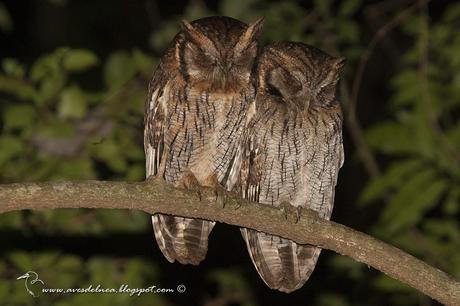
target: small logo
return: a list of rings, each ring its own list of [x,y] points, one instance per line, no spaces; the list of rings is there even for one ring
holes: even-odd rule
[[[186,290],[186,286],[182,284],[181,284],[177,286],[177,291],[180,293],[184,293]]]
[[[37,283],[37,282],[43,284],[41,285],[45,285],[43,281],[39,279],[39,277],[37,273],[33,271],[29,271],[23,275],[20,276],[16,279],[19,280],[24,279],[25,281],[25,287],[28,293],[34,297],[38,297],[39,295],[34,293],[33,291],[29,289],[28,284],[33,285]]]

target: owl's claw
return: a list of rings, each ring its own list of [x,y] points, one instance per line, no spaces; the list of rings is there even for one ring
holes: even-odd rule
[[[196,194],[199,200],[202,201],[202,195],[201,186],[199,185],[193,185],[186,188],[186,189],[190,191],[191,191]]]
[[[237,209],[241,208],[242,204],[240,203],[238,203],[235,209],[235,210],[239,210]]]
[[[286,220],[288,220],[288,217],[290,213],[294,213],[296,218],[295,221],[296,225],[300,219],[301,213],[301,208],[300,206],[296,207],[291,204],[292,203],[286,202],[282,202],[280,206]]]
[[[291,208],[290,206],[291,206],[289,202],[282,202],[280,206],[281,207],[281,211],[283,212],[285,220],[287,221],[288,219],[288,215]]]
[[[302,206],[297,206],[295,210],[296,220],[295,219],[295,223],[296,225],[299,221],[301,217],[302,211]]]
[[[181,180],[180,181],[180,185],[181,183],[182,187],[189,191],[196,193],[200,201],[202,200],[202,195],[201,186],[196,178],[193,173],[190,172],[183,176]]]
[[[214,187],[215,201],[217,202],[221,202],[222,208],[223,209],[225,208],[227,200],[227,194],[226,196],[227,191],[222,186],[218,185]]]

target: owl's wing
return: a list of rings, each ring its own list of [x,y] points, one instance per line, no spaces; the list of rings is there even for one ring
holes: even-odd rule
[[[249,229],[240,229],[252,261],[257,271],[263,280],[271,289],[275,289],[287,293],[297,290],[304,285],[313,271],[321,251],[321,249],[317,247],[306,245],[300,245],[290,240]]]
[[[144,147],[146,159],[146,177],[157,175],[159,170],[163,155],[164,145],[164,138],[165,120],[167,112],[167,107],[166,102],[163,96],[164,89],[166,85],[166,80],[163,69],[160,65],[156,70],[149,85],[147,100],[145,104],[144,129]]]
[[[169,262],[173,262],[176,260],[183,264],[191,264],[198,265],[205,257],[207,251],[208,241],[208,237],[215,223],[203,220],[171,216],[160,214],[154,214],[152,218],[153,227],[156,240],[161,251]],[[149,85],[148,99],[145,105],[144,132],[144,143],[146,159],[146,176],[163,175],[160,171],[164,171],[164,158],[165,130],[168,113],[168,98],[164,93],[168,91],[168,78],[160,63]]]
[[[270,288],[289,293],[298,289],[303,286],[310,276],[313,271],[321,251],[319,247],[308,245],[300,245],[290,240],[249,229],[240,229],[252,261],[257,271],[263,280]],[[267,191],[260,187],[264,177],[271,166],[265,159],[265,152],[268,140],[264,138],[257,139],[259,132],[267,129],[263,126],[260,127],[256,126],[252,129],[256,132],[247,141],[241,169],[241,190],[243,197],[256,202],[258,202],[265,197],[259,193]],[[277,188],[284,188],[280,186]]]
[[[260,152],[260,142],[258,138],[254,135],[250,135],[248,134],[245,138],[244,146],[242,149],[242,155],[240,175],[240,179],[241,191],[244,198],[255,202],[259,202],[259,194],[261,178],[261,174],[262,162]],[[251,127],[250,129],[257,128],[255,127]]]

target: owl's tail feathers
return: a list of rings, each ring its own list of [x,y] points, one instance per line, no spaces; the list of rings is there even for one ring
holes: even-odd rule
[[[188,264],[197,265],[205,258],[208,247],[208,237],[214,226],[215,222],[206,221],[204,220],[170,216],[161,214],[157,214],[152,216],[153,227],[156,240],[160,249],[168,261],[172,263],[176,260],[183,264]]]
[[[294,291],[302,287],[308,279],[313,271],[321,251],[318,247],[307,245],[300,245],[290,240],[256,231],[247,229],[241,229],[242,235],[245,241],[251,258],[259,274],[266,284],[271,288],[287,293]]]

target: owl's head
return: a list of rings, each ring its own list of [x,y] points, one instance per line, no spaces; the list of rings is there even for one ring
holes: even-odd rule
[[[285,103],[293,104],[302,109],[307,109],[310,107],[327,107],[333,104],[336,100],[337,85],[345,63],[345,58],[335,58],[320,50],[312,46],[297,42],[281,42],[266,47],[261,54],[257,70],[259,87],[258,91],[272,96]]]
[[[176,55],[179,59],[181,73],[188,82],[208,90],[220,90],[224,91],[241,88],[249,83],[254,62],[258,49],[257,39],[263,24],[263,17],[249,25],[229,17],[215,16],[197,20],[190,23],[182,21],[182,29]]]

